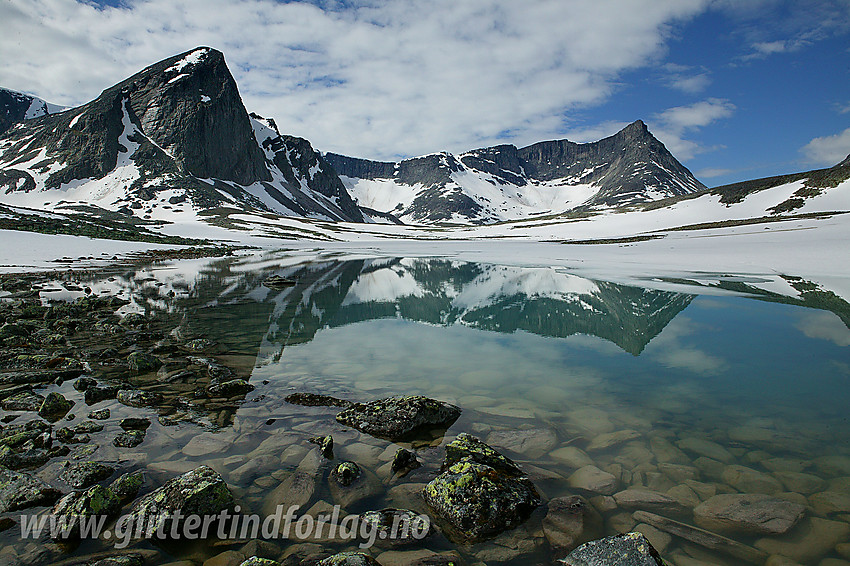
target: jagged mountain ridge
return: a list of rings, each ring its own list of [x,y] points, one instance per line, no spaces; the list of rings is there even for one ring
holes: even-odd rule
[[[419,222],[455,221],[481,223],[523,218],[533,215],[564,212],[579,207],[618,207],[692,193],[706,188],[649,131],[639,119],[614,135],[592,143],[580,144],[565,140],[545,141],[521,148],[510,145],[502,145],[470,151],[458,156],[442,153],[405,160],[398,163],[372,161],[329,153],[324,156],[343,178],[348,188],[360,205],[393,214],[406,221]]]
[[[282,136],[262,118],[249,117],[221,52],[208,48],[199,48],[158,62],[103,92],[98,98],[82,106],[54,115],[47,115],[16,123],[0,140],[0,200],[15,205],[91,204],[128,214],[172,218],[176,213],[220,208],[360,222],[365,220],[335,173],[305,139]]]

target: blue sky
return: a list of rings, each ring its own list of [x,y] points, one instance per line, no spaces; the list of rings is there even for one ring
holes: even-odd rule
[[[248,109],[275,119],[282,131],[307,138],[319,149],[386,161],[443,150],[456,152],[499,143],[525,145],[546,139],[565,138],[580,142],[595,141],[640,118],[708,186],[728,182],[834,165],[850,152],[850,0],[429,0],[325,0],[313,2],[262,0],[128,0],[101,2],[66,0],[4,0],[0,5],[0,86],[34,94],[56,104],[78,105],[151,63],[204,44],[223,51]]]

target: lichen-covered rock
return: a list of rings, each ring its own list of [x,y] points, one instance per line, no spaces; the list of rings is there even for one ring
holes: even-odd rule
[[[382,547],[400,547],[415,544],[424,539],[430,534],[430,521],[427,516],[421,515],[413,511],[405,509],[386,508],[378,511],[369,511],[360,515],[361,527],[364,523],[369,525],[369,533],[377,533],[374,540],[375,544]]]
[[[90,420],[86,420],[79,423],[72,428],[74,434],[81,434],[101,432],[104,428],[104,425]]]
[[[586,543],[573,551],[559,563],[572,566],[663,566],[664,562],[643,534],[634,532],[610,537]]]
[[[111,413],[110,409],[102,409],[100,410],[93,411],[88,414],[88,419],[99,420],[106,420],[111,417]]]
[[[474,437],[467,435],[461,442],[468,454],[456,460],[462,453],[459,446],[447,455],[443,473],[429,483],[423,491],[424,498],[439,520],[447,524],[450,536],[459,540],[473,542],[489,538],[523,523],[540,503],[540,497],[532,483],[514,463]]]
[[[8,411],[39,411],[44,401],[45,397],[37,394],[31,391],[22,391],[22,392],[12,395],[2,401],[2,409]]]
[[[367,554],[363,553],[343,552],[326,558],[318,562],[316,566],[380,566],[376,560]]]
[[[52,488],[40,480],[28,474],[0,468],[0,513],[19,510],[35,506],[49,505],[54,503],[61,495],[59,491]]]
[[[454,440],[446,445],[446,456],[443,468],[445,469],[462,460],[468,458],[475,462],[515,475],[522,475],[522,471],[514,462],[474,436],[467,433],[460,433]]]
[[[391,471],[396,474],[403,477],[404,476],[411,471],[421,466],[421,464],[417,459],[416,454],[412,451],[400,447],[395,454],[391,466]]]
[[[350,508],[357,505],[361,502],[369,500],[379,495],[384,490],[381,482],[373,472],[362,468],[353,462],[343,462],[331,469],[328,486],[334,502],[344,508]]]
[[[378,400],[367,403],[358,403],[344,410],[337,415],[336,420],[351,427],[373,436],[394,441],[409,438],[429,429],[445,429],[452,425],[461,414],[461,409],[456,406],[422,396],[402,396]]]
[[[74,403],[67,399],[61,394],[57,392],[50,392],[44,399],[41,406],[38,411],[39,415],[49,420],[56,420],[66,414],[72,407]]]
[[[304,406],[340,407],[345,408],[351,407],[355,404],[346,400],[340,399],[326,395],[310,393],[294,393],[285,397],[285,401],[289,403]]]
[[[144,474],[141,470],[121,475],[109,485],[109,489],[123,502],[128,502],[135,498],[144,482]]]
[[[90,486],[102,480],[109,478],[115,471],[113,467],[97,462],[79,462],[77,463],[66,463],[65,469],[60,475],[60,479],[75,489],[82,489]]]
[[[207,391],[210,396],[219,397],[231,397],[240,395],[244,395],[249,392],[254,390],[254,386],[243,379],[232,379],[219,383],[213,384],[207,387]]]
[[[331,479],[335,481],[339,484],[344,487],[350,486],[356,479],[360,477],[361,473],[360,467],[354,462],[347,461],[341,463],[334,468],[331,473]]]
[[[117,392],[117,398],[119,402],[126,405],[139,408],[144,407],[149,407],[157,404],[162,401],[162,394],[147,391],[124,389]]]
[[[239,566],[280,566],[280,563],[274,560],[253,556],[242,562]]]
[[[128,554],[102,558],[89,564],[89,566],[144,566],[145,560],[143,555],[133,553],[135,554]]]
[[[112,517],[120,508],[120,499],[107,488],[100,485],[95,485],[83,491],[71,493],[61,498],[53,508],[53,513],[59,521],[63,521],[67,529],[56,537],[62,539],[71,539],[79,536],[79,517],[84,516],[106,515]]]
[[[162,361],[157,357],[151,354],[144,352],[132,352],[127,359],[129,370],[141,373],[155,371],[162,365]]]
[[[226,509],[232,509],[234,505],[233,495],[220,475],[209,466],[201,466],[171,480],[161,487],[141,498],[133,506],[130,512],[137,520],[143,517],[165,517],[179,511],[184,515],[214,515]],[[168,524],[165,530],[171,530]]]
[[[14,470],[37,468],[49,461],[52,455],[48,450],[37,448],[31,448],[18,451],[13,450],[8,446],[0,446],[0,465],[9,469]]]
[[[128,448],[132,448],[142,443],[145,438],[145,431],[141,430],[131,430],[118,434],[113,440],[113,445],[117,447]]]

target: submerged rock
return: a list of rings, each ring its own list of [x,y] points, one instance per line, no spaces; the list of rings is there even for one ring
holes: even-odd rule
[[[52,504],[61,496],[61,492],[52,488],[40,480],[28,474],[0,468],[0,512],[15,511],[32,507]]]
[[[115,386],[101,386],[99,387],[89,387],[84,392],[84,400],[87,405],[92,405],[105,400],[115,399],[119,391],[119,388]]]
[[[393,441],[406,439],[429,429],[445,429],[455,422],[461,413],[461,409],[453,405],[422,396],[402,396],[378,400],[367,403],[358,403],[337,414],[336,421],[376,437]]]
[[[141,373],[156,371],[162,365],[162,361],[157,357],[151,354],[144,352],[133,352],[127,358],[129,370]]]
[[[231,397],[240,395],[244,395],[249,392],[254,390],[254,386],[243,379],[232,379],[224,382],[214,384],[207,387],[207,392],[210,396],[219,397]]]
[[[534,486],[514,463],[474,437],[463,435],[452,449],[448,447],[444,471],[424,488],[423,495],[426,501],[437,517],[448,525],[453,538],[473,542],[485,539],[517,526],[526,520],[540,503],[540,498]]]
[[[145,430],[150,427],[151,423],[150,419],[146,418],[136,417],[128,417],[123,419],[119,422],[119,426],[125,431],[134,430]]]
[[[370,525],[370,532],[377,532],[375,542],[378,546],[389,547],[397,547],[415,544],[427,537],[430,533],[430,522],[428,518],[406,509],[387,508],[377,511],[369,511],[360,515],[360,521]]]
[[[708,530],[720,533],[756,534],[774,535],[786,533],[802,519],[806,511],[804,506],[787,500],[760,494],[720,494],[709,499],[694,509],[694,518],[697,525]]]
[[[642,533],[632,532],[586,543],[573,551],[559,563],[572,566],[663,566],[664,561]]]
[[[603,530],[602,518],[597,511],[580,496],[552,498],[548,505],[548,511],[542,523],[544,534],[550,545],[556,557],[563,557],[570,551],[582,544],[602,536]]]

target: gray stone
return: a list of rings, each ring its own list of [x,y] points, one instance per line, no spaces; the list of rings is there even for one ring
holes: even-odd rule
[[[36,506],[51,505],[61,496],[61,492],[49,486],[40,480],[27,473],[14,471],[0,468],[0,513],[20,510]]]
[[[601,537],[603,533],[602,519],[598,512],[580,496],[554,498],[549,501],[547,513],[542,524],[544,534],[556,557],[562,557],[572,550],[582,544]]]
[[[666,515],[674,515],[686,513],[686,508],[677,500],[667,495],[646,489],[636,488],[631,488],[617,493],[616,492],[613,496],[618,505],[624,509],[649,511],[659,513]]]
[[[806,507],[785,500],[761,494],[720,494],[709,499],[694,509],[694,519],[698,526],[719,533],[777,535],[786,533],[800,521],[806,512]]]
[[[403,440],[422,432],[434,429],[445,429],[455,422],[461,413],[461,409],[453,405],[421,396],[403,396],[379,400],[364,404],[358,403],[344,410],[337,415],[336,420],[360,431],[379,438],[384,438],[392,441]]]
[[[723,471],[722,478],[726,483],[743,493],[758,493],[772,495],[782,491],[782,484],[772,476],[744,466],[734,465],[730,465]]]
[[[558,439],[554,430],[550,428],[531,428],[527,429],[494,431],[489,434],[486,441],[489,445],[508,450],[530,459],[536,459],[547,453],[557,445]]]
[[[619,483],[618,479],[612,474],[602,470],[593,465],[589,465],[579,469],[570,476],[567,481],[570,486],[577,489],[595,494],[610,495],[614,494],[617,490]]]
[[[631,532],[586,543],[573,551],[564,559],[559,562],[569,566],[663,566],[663,562],[660,556],[643,534],[635,532]]]
[[[97,462],[79,462],[77,463],[66,463],[65,469],[60,475],[60,479],[75,489],[81,489],[86,488],[102,480],[109,478],[115,471],[113,467]]]

